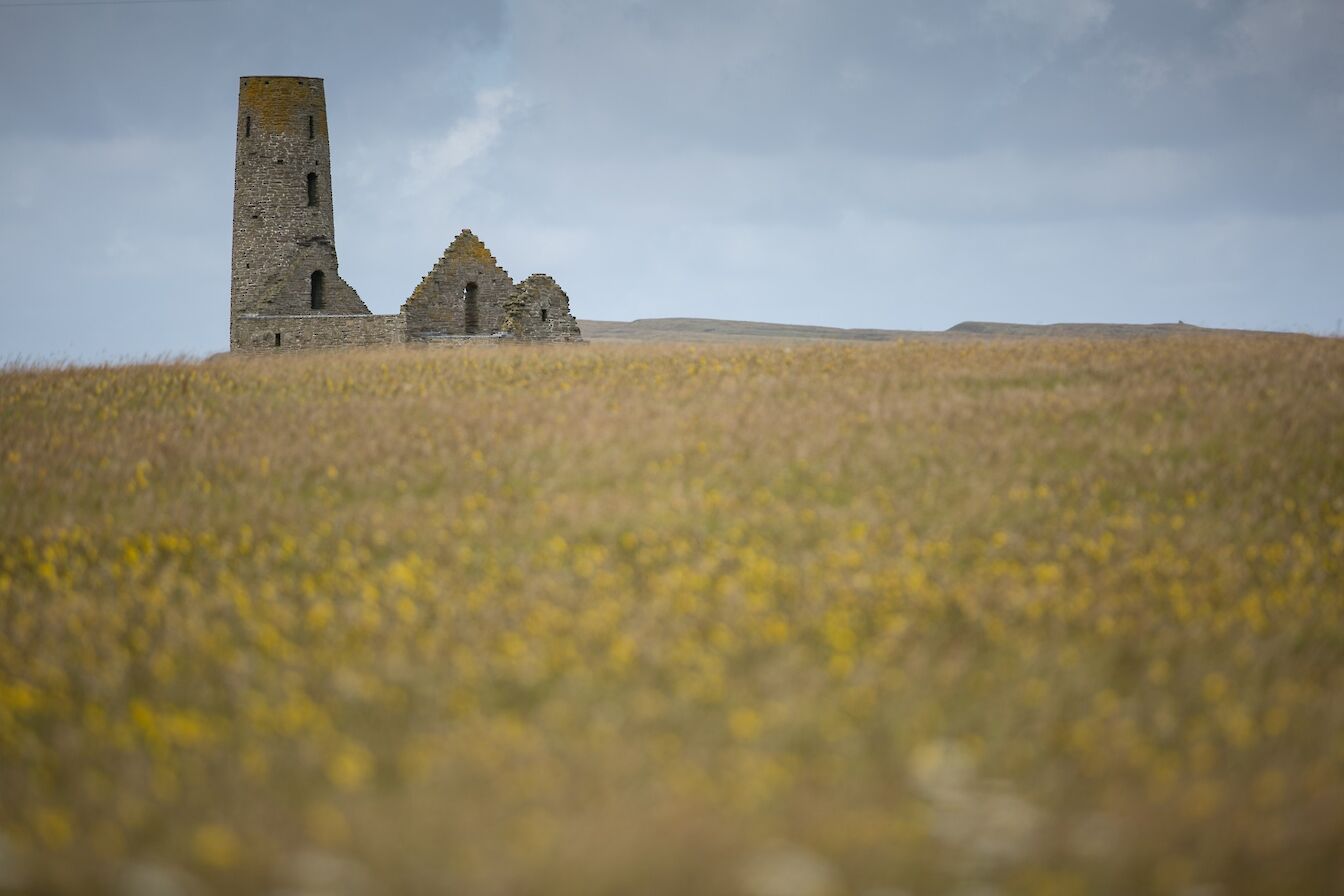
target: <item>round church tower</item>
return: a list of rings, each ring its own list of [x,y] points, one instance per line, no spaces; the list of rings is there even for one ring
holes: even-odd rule
[[[362,300],[338,275],[332,199],[330,154],[323,80],[309,77],[252,76],[240,78],[236,148],[231,291],[231,346],[237,347],[239,317],[283,315],[369,314]]]

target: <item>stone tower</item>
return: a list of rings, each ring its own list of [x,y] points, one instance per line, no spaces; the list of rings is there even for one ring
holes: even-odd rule
[[[301,77],[254,76],[241,78],[237,121],[231,291],[231,347],[240,348],[240,320],[257,316],[328,315],[368,315],[368,308],[338,273],[334,234],[330,155],[323,81],[319,78]]]

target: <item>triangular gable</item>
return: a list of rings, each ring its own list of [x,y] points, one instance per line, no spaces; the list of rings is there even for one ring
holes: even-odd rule
[[[425,275],[402,307],[409,337],[437,335],[487,335],[499,331],[504,321],[504,303],[513,289],[513,281],[480,239],[469,230],[463,229],[452,242],[429,273]]]

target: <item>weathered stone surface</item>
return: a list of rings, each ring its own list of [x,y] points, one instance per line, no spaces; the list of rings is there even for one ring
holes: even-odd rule
[[[462,230],[396,315],[372,315],[357,293],[339,274],[335,244],[330,155],[323,82],[320,78],[259,76],[240,79],[236,145],[230,345],[234,352],[264,352],[410,342],[468,341],[494,335],[505,339],[574,340],[581,338],[564,293],[548,276],[534,275],[516,289],[511,278],[471,230]],[[513,318],[505,311],[512,301]]]
[[[402,315],[380,315],[364,314],[344,315],[304,314],[300,315],[268,315],[242,316],[234,320],[234,350],[261,352],[290,351],[313,348],[336,348],[400,343],[405,341]]]
[[[533,274],[517,285],[505,303],[504,333],[521,339],[553,341],[582,341],[578,323],[570,311],[568,296],[550,276],[545,274]]]
[[[335,272],[334,252],[324,254],[320,249],[306,248],[300,250],[286,269],[279,271],[268,281],[260,312],[266,314],[304,314],[308,315],[331,314],[370,314],[369,310],[353,288]],[[314,272],[321,272],[321,306],[314,309],[312,282]]]
[[[465,228],[451,243],[435,266],[421,281],[400,310],[406,320],[406,331],[410,340],[448,335],[492,334],[501,330],[504,319],[504,303],[513,289],[513,281],[478,237]]]
[[[355,291],[339,277],[335,245],[330,158],[323,81],[315,77],[242,77],[237,122],[231,292],[231,316],[234,322],[246,314],[369,314]],[[321,272],[320,307],[314,308],[313,273]],[[240,348],[236,335],[230,338],[234,348]]]

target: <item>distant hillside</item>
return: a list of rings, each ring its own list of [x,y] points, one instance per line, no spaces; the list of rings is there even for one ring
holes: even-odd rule
[[[1095,338],[1099,337],[1128,338],[1143,336],[1184,335],[1201,332],[1221,332],[1215,329],[1203,328],[1181,322],[1144,324],[1068,323],[1060,323],[1043,325],[966,321],[949,328],[948,333],[985,336],[1042,336]]]
[[[775,340],[818,340],[885,341],[930,335],[921,332],[872,329],[846,329],[829,327],[691,318],[656,318],[626,322],[581,320],[580,327],[585,338],[596,341],[670,341],[683,342],[702,341]]]
[[[963,322],[943,331],[859,329],[692,318],[655,318],[626,322],[582,320],[580,324],[584,337],[594,341],[681,342],[716,342],[750,340],[827,340],[877,342],[901,339],[953,339],[997,337],[1130,338],[1231,331],[1212,330],[1181,323],[1134,324],[1069,323],[1041,325],[983,322]]]

